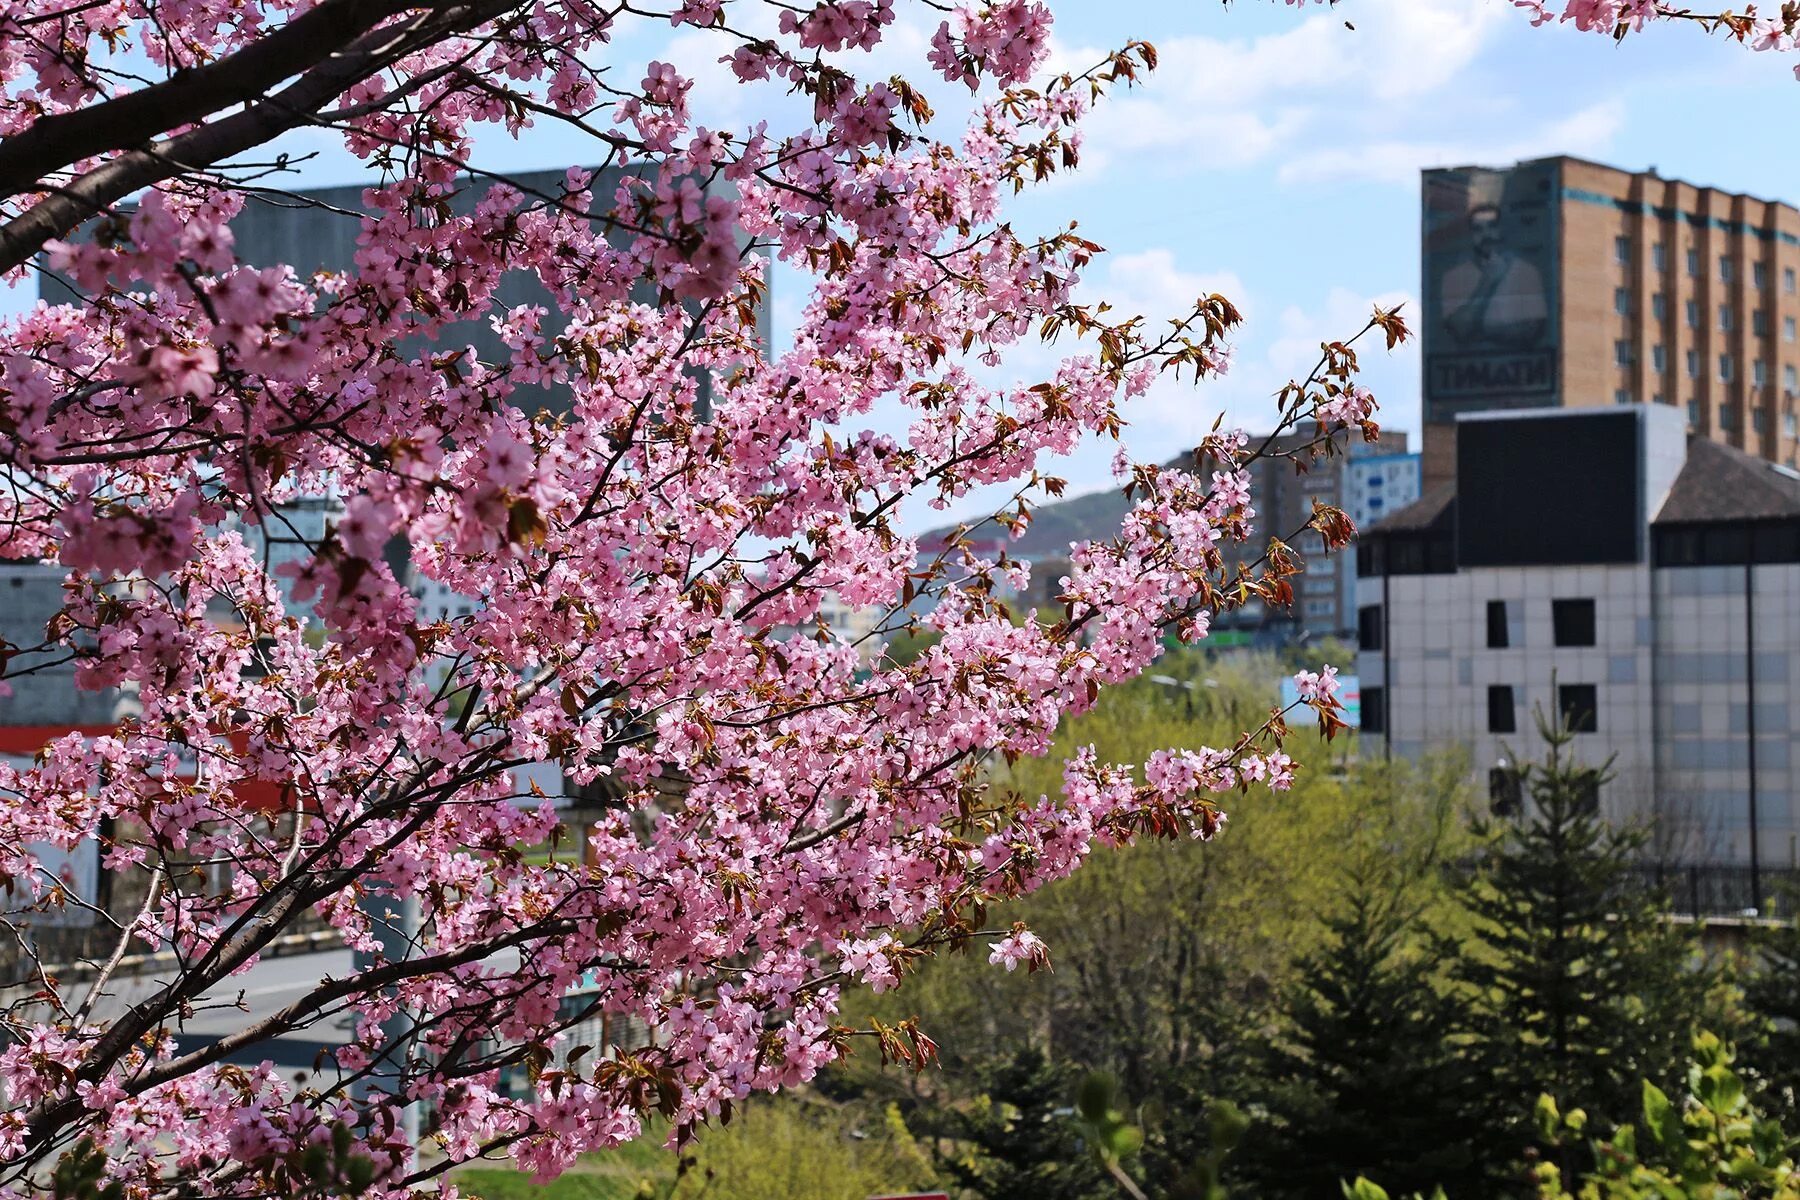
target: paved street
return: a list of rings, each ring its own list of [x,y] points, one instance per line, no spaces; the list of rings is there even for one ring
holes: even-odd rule
[[[300,998],[322,980],[347,975],[354,967],[350,950],[337,950],[267,959],[210,994],[190,1019],[179,1024],[179,1038],[182,1048],[193,1048],[230,1034],[268,1016]],[[230,1061],[251,1065],[267,1059],[284,1068],[312,1069],[321,1052],[341,1042],[341,1031],[324,1022],[300,1035],[270,1040],[231,1056]],[[113,980],[108,997],[99,1010],[103,1020],[112,1019],[138,1001],[150,995],[171,977],[167,969]]]

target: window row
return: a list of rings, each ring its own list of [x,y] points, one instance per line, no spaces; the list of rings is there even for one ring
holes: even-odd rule
[[[1737,365],[1735,355],[1722,353],[1717,356],[1718,378],[1721,382],[1730,383],[1737,380]],[[1766,387],[1770,384],[1773,372],[1771,365],[1762,359],[1755,359],[1751,365],[1751,382],[1754,387]],[[1622,367],[1629,367],[1635,363],[1634,347],[1628,339],[1615,340],[1615,364]],[[1685,359],[1687,378],[1698,380],[1702,377],[1703,363],[1701,352],[1696,349],[1687,349]],[[1791,391],[1800,390],[1800,369],[1793,364],[1785,364],[1781,372],[1782,388]],[[1660,374],[1668,370],[1666,350],[1659,342],[1651,347],[1652,369]]]
[[[1704,259],[1700,249],[1689,246],[1685,253],[1686,274],[1697,279],[1703,275]],[[1731,254],[1717,256],[1718,277],[1721,282],[1732,283],[1737,277],[1736,260]],[[1632,258],[1632,238],[1628,235],[1615,236],[1615,259],[1621,265],[1630,265]],[[1751,280],[1754,287],[1760,290],[1768,286],[1769,272],[1767,263],[1754,260],[1751,264]],[[1659,272],[1668,270],[1667,248],[1661,241],[1651,245],[1653,267]],[[1793,294],[1800,290],[1800,279],[1797,279],[1795,268],[1785,266],[1782,270],[1782,289],[1784,293]]]
[[[1751,311],[1752,334],[1761,337],[1771,336],[1773,326],[1769,311],[1763,308],[1756,308]],[[1699,300],[1689,299],[1684,302],[1685,325],[1690,329],[1699,330],[1703,327],[1702,310]],[[1717,306],[1718,329],[1724,333],[1736,330],[1736,310],[1730,303],[1722,303]],[[1800,324],[1793,315],[1782,318],[1781,335],[1783,340],[1790,343],[1800,340]],[[1628,316],[1632,313],[1630,293],[1626,287],[1615,288],[1614,301],[1615,313]],[[1651,309],[1653,318],[1660,322],[1668,320],[1666,296],[1659,292],[1651,295]]]
[[[1598,690],[1595,684],[1574,683],[1556,686],[1558,715],[1562,726],[1572,733],[1598,733]],[[1518,732],[1518,705],[1513,685],[1501,684],[1487,687],[1487,728],[1490,733],[1509,734]]]
[[[1556,685],[1557,714],[1562,726],[1572,733],[1595,733],[1599,732],[1597,684],[1574,683]],[[1519,705],[1513,685],[1501,684],[1487,687],[1487,731],[1496,734],[1511,734],[1519,731]],[[1385,734],[1387,730],[1385,687],[1364,685],[1360,694],[1360,728],[1363,732]]]
[[[1552,625],[1554,646],[1563,647],[1596,646],[1596,626],[1595,603],[1591,598],[1552,599]],[[1509,601],[1496,600],[1486,603],[1486,643],[1489,648],[1507,648],[1510,644]]]
[[[1597,644],[1595,601],[1591,598],[1565,598],[1551,600],[1553,640],[1557,647],[1590,647]],[[1358,646],[1362,652],[1383,650],[1385,628],[1381,604],[1360,606],[1357,613]],[[1509,601],[1493,600],[1486,605],[1486,644],[1488,648],[1509,648],[1510,642]]]
[[[1721,404],[1717,410],[1718,425],[1721,430],[1735,431],[1741,427],[1737,408],[1730,404]],[[1766,408],[1757,407],[1751,409],[1751,427],[1756,434],[1766,434],[1770,428],[1770,413]],[[1800,421],[1792,411],[1782,414],[1782,436],[1792,439],[1800,437]],[[1696,429],[1701,425],[1702,413],[1700,402],[1694,398],[1689,398],[1686,403],[1688,425]],[[1632,400],[1629,393],[1615,393],[1619,404],[1630,404]],[[1657,400],[1661,403],[1661,397],[1658,393]]]

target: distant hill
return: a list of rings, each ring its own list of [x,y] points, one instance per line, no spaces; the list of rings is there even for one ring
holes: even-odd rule
[[[1066,555],[1072,542],[1099,539],[1115,533],[1130,507],[1120,484],[1105,489],[1035,506],[1032,511],[1032,521],[1023,537],[1015,541],[1007,540],[1007,552],[1014,557],[1031,559]],[[937,545],[955,533],[956,526],[945,526],[920,535],[921,547]],[[1005,536],[1005,530],[995,524],[982,529],[978,540],[1002,540]]]

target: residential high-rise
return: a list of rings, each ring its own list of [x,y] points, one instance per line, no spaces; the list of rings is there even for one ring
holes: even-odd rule
[[[1370,509],[1370,479],[1380,479],[1381,507],[1409,502],[1418,495],[1416,469],[1408,470],[1407,435],[1404,431],[1384,431],[1380,442],[1366,443],[1353,436],[1340,454],[1307,458],[1307,449],[1317,438],[1316,431],[1283,434],[1270,442],[1269,455],[1251,464],[1252,498],[1258,513],[1258,537],[1276,536],[1289,541],[1302,556],[1306,570],[1290,581],[1296,597],[1290,610],[1263,612],[1260,607],[1241,615],[1236,623],[1280,626],[1282,641],[1302,636],[1351,636],[1355,629],[1355,573],[1349,553],[1325,554],[1322,536],[1307,529],[1315,502],[1342,508],[1356,520],[1352,508]],[[1369,473],[1365,463],[1393,464],[1394,471]],[[1297,454],[1307,469],[1301,471],[1291,456]],[[1263,444],[1259,437],[1250,439],[1252,449]]]
[[[1423,171],[1422,239],[1424,476],[1427,488],[1454,476],[1456,416],[1497,409],[1658,404],[1674,407],[1693,433],[1793,467],[1800,445],[1800,209],[1784,204],[1560,156],[1495,168],[1469,166]]]

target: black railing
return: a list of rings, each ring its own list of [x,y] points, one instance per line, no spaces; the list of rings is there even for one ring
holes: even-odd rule
[[[1800,900],[1800,868],[1763,868],[1755,870],[1746,865],[1649,863],[1635,869],[1640,883],[1667,896],[1675,914],[1693,918],[1792,917]]]

